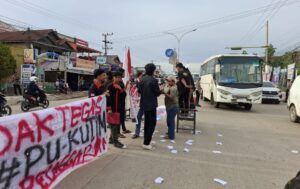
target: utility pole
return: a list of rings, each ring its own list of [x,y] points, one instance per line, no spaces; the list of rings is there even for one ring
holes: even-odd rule
[[[269,46],[269,21],[267,21],[266,26],[266,50],[265,54],[266,52],[265,59],[267,66],[269,62],[268,52],[269,48],[268,50]]]
[[[103,33],[102,35],[104,39],[101,41],[104,43],[104,47],[102,47],[105,51],[104,55],[107,56],[107,51],[114,48],[110,47],[109,48],[109,44],[112,44],[112,42],[108,40],[108,37],[113,35],[113,33]]]

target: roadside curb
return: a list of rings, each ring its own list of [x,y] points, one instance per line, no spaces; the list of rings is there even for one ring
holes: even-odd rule
[[[87,97],[88,93],[89,92],[85,91],[83,92],[74,92],[70,94],[47,94],[47,96],[49,101],[64,100],[76,98]],[[20,104],[23,98],[22,96],[6,96],[6,99],[9,105],[13,106],[14,105]]]

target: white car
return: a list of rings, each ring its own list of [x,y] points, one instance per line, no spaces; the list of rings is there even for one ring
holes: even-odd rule
[[[298,76],[293,83],[290,89],[289,93],[288,102],[288,106],[290,114],[290,117],[291,121],[296,122],[298,122],[300,119],[300,76]]]
[[[270,102],[278,104],[280,103],[280,89],[277,88],[273,83],[269,82],[263,82],[262,96],[262,100],[263,104],[265,102]]]

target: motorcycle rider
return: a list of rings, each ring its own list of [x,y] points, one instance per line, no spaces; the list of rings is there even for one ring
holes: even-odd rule
[[[39,96],[39,102],[41,102],[41,103],[45,100],[46,96],[43,90],[42,90],[38,87],[37,82],[38,78],[35,76],[31,76],[30,78],[30,82],[27,89],[27,94],[33,96],[37,100]]]

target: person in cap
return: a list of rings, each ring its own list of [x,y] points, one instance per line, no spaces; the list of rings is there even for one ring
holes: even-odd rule
[[[165,103],[167,114],[167,119],[168,133],[167,131],[168,136],[166,136],[166,139],[174,140],[175,138],[175,118],[177,114],[179,106],[178,105],[178,92],[176,82],[176,77],[172,76],[168,76],[166,80],[167,80],[167,84],[162,91],[165,96]]]
[[[88,97],[93,97],[105,94],[107,97],[109,94],[106,87],[105,88],[105,84],[107,76],[104,70],[102,69],[95,69],[94,72],[94,78],[95,78],[92,85],[91,86],[88,92]]]
[[[183,65],[182,63],[177,63],[176,67],[178,74],[178,82],[179,100],[179,104],[180,108],[185,109],[190,109],[190,105],[189,100],[190,102],[190,93],[192,92],[193,86],[192,80],[189,72]]]
[[[156,109],[158,105],[158,99],[157,101],[158,95],[159,97],[161,93],[159,85],[157,80],[153,76],[156,69],[156,66],[152,63],[145,65],[145,71],[146,75],[142,78],[138,88],[139,93],[141,94],[140,107],[144,112],[144,139],[143,148],[149,150],[153,150],[153,147],[151,143],[152,137],[155,130],[156,124],[156,118],[157,116]]]
[[[110,95],[107,99],[107,112],[110,113],[120,113],[121,115],[122,107],[121,100],[122,96],[125,92],[125,90],[120,86],[122,79],[122,73],[120,72],[115,72],[113,78],[113,82],[108,86],[108,90]],[[120,124],[113,125],[112,124],[110,125],[111,131],[111,136],[109,140],[110,145],[111,144],[114,144],[115,147],[120,148],[125,148],[127,147],[118,140],[119,136]],[[121,119],[122,119],[120,115],[120,122],[121,124]]]

